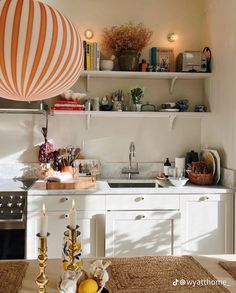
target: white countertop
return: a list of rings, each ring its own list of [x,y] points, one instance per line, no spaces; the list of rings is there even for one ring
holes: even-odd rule
[[[217,256],[211,255],[212,256],[194,256],[195,259],[205,268],[218,280],[222,280],[226,281],[226,287],[230,292],[235,293],[236,291],[236,281],[217,263],[221,260],[236,261],[236,255],[215,255]],[[24,279],[22,288],[18,293],[29,293],[36,292],[37,288],[34,281],[38,273],[38,265],[36,259],[35,261],[31,261],[26,273],[25,279]],[[60,260],[47,260],[47,275],[50,281],[47,287],[48,292],[53,293],[59,292],[56,288],[57,284],[60,274]],[[83,260],[86,261],[86,259]]]
[[[107,180],[101,180],[97,181],[97,186],[96,190],[80,190],[76,189],[68,190],[70,189],[64,190],[66,189],[58,190],[47,190],[45,181],[39,180],[34,184],[28,192],[29,195],[62,195],[67,194],[65,195],[84,194],[88,195],[91,194],[95,195],[114,194],[200,194],[209,194],[214,193],[212,194],[218,193],[222,194],[227,193],[235,193],[232,189],[222,186],[218,185],[212,186],[199,186],[191,184],[188,184],[183,187],[166,187],[144,188],[113,188],[109,187]],[[142,180],[142,182],[155,182],[155,180]],[[141,182],[138,180],[132,180],[132,182]],[[122,180],[116,180],[122,183]],[[111,181],[115,182],[114,180]]]

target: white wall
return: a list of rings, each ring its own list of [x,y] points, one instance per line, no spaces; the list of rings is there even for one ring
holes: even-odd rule
[[[163,161],[168,155],[172,160],[176,156],[181,156],[191,149],[199,150],[201,143],[201,125],[200,120],[177,119],[173,131],[169,132],[168,119],[126,119],[97,118],[92,121],[91,130],[86,130],[85,120],[81,117],[69,116],[50,116],[49,136],[58,147],[70,145],[82,146],[82,141],[85,141],[84,153],[88,157],[96,157],[107,162],[127,161],[129,144],[131,140],[135,141],[138,160],[144,162]],[[153,39],[149,47],[156,46],[171,46],[166,39],[167,34],[174,31],[179,34],[179,41],[174,44],[176,53],[188,49],[194,49],[198,50],[202,48],[203,0],[138,0],[121,1],[95,0],[47,0],[46,2],[62,11],[78,27],[81,34],[88,28],[94,29],[95,35],[94,41],[100,41],[102,28],[120,24],[130,21],[142,22],[154,32]],[[1,138],[0,162],[9,161],[33,162],[37,161],[37,147],[43,140],[40,130],[44,123],[43,117],[28,115],[0,115],[0,134]],[[175,101],[180,98],[184,97],[191,100],[191,108],[197,103],[202,102],[203,96],[202,83],[198,81],[178,81],[173,96],[169,94],[169,81],[133,80],[99,80],[91,80],[91,89],[88,96],[108,94],[117,89],[122,88],[126,92],[133,86],[138,85],[146,87],[145,100],[159,105],[165,101]],[[81,79],[73,88],[81,91],[85,91],[85,80]],[[148,57],[150,51],[145,49],[142,55]]]
[[[109,26],[118,25],[132,21],[136,23],[142,22],[154,32],[152,41],[149,47],[156,46],[171,46],[166,37],[168,33],[175,32],[179,34],[179,43],[174,45],[176,52],[189,49],[201,49],[202,31],[202,16],[204,0],[167,0],[163,1],[159,0],[118,0],[120,1],[102,0],[44,0],[43,2],[47,3],[52,6],[63,12],[64,15],[71,19],[78,29],[82,37],[85,30],[89,28],[93,30],[95,34],[94,41],[100,41],[102,29]],[[149,53],[144,53],[147,57]]]
[[[223,166],[229,168],[236,169],[236,158],[235,154],[236,146],[236,118],[235,114],[236,108],[236,60],[235,56],[236,48],[236,17],[235,19],[236,4],[236,0],[216,0],[206,0],[206,33],[205,38],[209,40],[209,45],[212,49],[213,57],[213,77],[210,87],[211,91],[209,103],[210,103],[212,111],[212,117],[206,120],[204,124],[202,133],[203,137],[203,144],[206,144],[210,147],[219,149],[221,157],[223,160]]]

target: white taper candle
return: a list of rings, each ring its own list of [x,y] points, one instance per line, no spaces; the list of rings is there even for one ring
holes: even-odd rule
[[[73,200],[72,203],[72,207],[69,212],[69,225],[71,229],[76,229],[77,219],[77,212],[75,206],[75,200]]]
[[[46,211],[45,204],[43,204],[43,206],[40,217],[40,229],[39,233],[41,237],[46,237],[48,232],[48,214],[47,216]]]

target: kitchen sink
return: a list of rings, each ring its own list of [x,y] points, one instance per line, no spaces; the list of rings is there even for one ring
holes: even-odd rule
[[[112,188],[155,188],[156,186],[156,184],[154,183],[108,183],[108,185]]]
[[[108,184],[110,188],[154,188],[156,187],[156,183],[154,181],[150,182],[145,181],[143,182],[139,182],[138,180],[133,182],[132,181],[128,181],[112,182],[113,181],[109,182],[108,180]]]

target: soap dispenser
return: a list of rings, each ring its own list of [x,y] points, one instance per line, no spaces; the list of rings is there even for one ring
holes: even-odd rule
[[[165,176],[167,176],[168,178],[169,173],[169,169],[171,166],[171,162],[170,164],[169,158],[166,158],[166,160],[164,164],[164,172]]]

